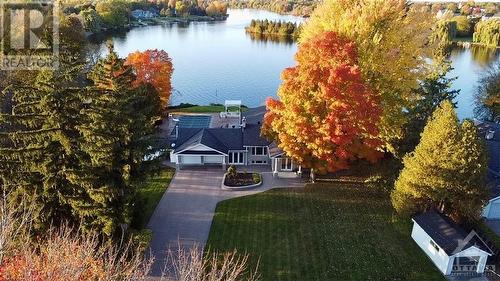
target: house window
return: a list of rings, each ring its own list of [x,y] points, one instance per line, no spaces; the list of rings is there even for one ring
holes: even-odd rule
[[[436,251],[439,252],[440,249],[438,245],[432,240],[430,240],[431,247],[432,245]]]
[[[281,170],[284,171],[291,171],[292,169],[292,162],[290,158],[282,158],[281,161]]]
[[[251,147],[251,154],[254,156],[266,156],[268,154],[267,147]]]
[[[244,164],[244,153],[242,152],[230,152],[229,155],[229,163],[232,164]]]

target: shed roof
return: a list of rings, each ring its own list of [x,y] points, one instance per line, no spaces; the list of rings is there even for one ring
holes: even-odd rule
[[[418,215],[413,218],[414,222],[418,224],[433,240],[441,248],[450,256],[463,251],[473,246],[491,255],[492,253],[488,246],[476,234],[471,237],[468,237],[469,234],[463,229],[447,217],[435,211],[431,211]]]

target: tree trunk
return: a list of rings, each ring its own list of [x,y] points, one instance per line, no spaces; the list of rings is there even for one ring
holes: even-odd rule
[[[311,183],[315,183],[316,176],[313,168],[311,168],[310,173],[310,177]]]

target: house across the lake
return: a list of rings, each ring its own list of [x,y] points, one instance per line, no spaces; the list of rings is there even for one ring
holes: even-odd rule
[[[439,270],[445,275],[456,273],[472,274],[477,273],[481,274],[485,272],[488,257],[493,255],[492,251],[474,231],[468,233],[452,221],[447,217],[435,211],[431,211],[415,216],[412,220],[414,224],[411,236],[418,245],[432,261]]]
[[[289,158],[271,141],[261,136],[261,129],[263,117],[265,113],[265,107],[249,109],[245,112],[241,112],[241,101],[226,101],[226,111],[214,116],[206,115],[184,115],[179,117],[171,133],[171,150],[170,158],[171,162],[176,164],[179,169],[186,168],[190,166],[220,166],[225,170],[229,165],[242,166],[265,166],[276,175],[284,177],[292,177],[300,175],[301,167],[297,165]],[[236,110],[228,111],[229,107],[236,107]]]
[[[478,126],[480,136],[485,140],[489,157],[488,170],[488,181],[491,188],[490,199],[483,210],[482,216],[488,219],[500,219],[500,124],[488,122],[482,122],[477,124]]]
[[[147,10],[138,9],[134,10],[131,12],[131,16],[136,19],[149,19],[154,18],[159,16],[159,12],[158,9],[154,8],[151,8]]]

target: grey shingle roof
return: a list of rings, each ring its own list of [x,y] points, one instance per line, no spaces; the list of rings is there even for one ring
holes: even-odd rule
[[[247,121],[248,124],[261,124],[266,111],[266,107],[265,106],[261,106],[259,107],[253,108],[249,108],[247,111],[242,113],[242,117],[245,117]]]
[[[242,115],[246,118],[247,124],[243,131],[241,128],[179,128],[179,135],[176,141],[172,141],[176,144],[175,152],[181,151],[193,145],[202,144],[211,148],[227,154],[229,150],[245,150],[244,146],[268,146],[272,142],[260,136],[261,125],[262,119],[265,113],[265,107],[260,107],[256,108],[251,108]]]
[[[480,122],[478,125],[477,123],[479,134],[485,141],[489,159],[488,165],[489,173],[488,178],[490,183],[492,187],[491,194],[491,198],[495,198],[500,196],[500,124],[489,122]],[[489,135],[490,139],[485,136]],[[492,137],[491,132],[494,132]]]
[[[175,152],[179,152],[191,146],[198,144],[202,144],[213,149],[221,152],[227,154],[229,150],[243,150],[243,143],[241,129],[215,128],[191,129],[179,128],[179,137],[176,142],[176,147]]]
[[[267,146],[272,142],[261,136],[260,137],[261,125],[257,124],[247,124],[247,125],[243,131],[243,145],[246,146]]]
[[[483,243],[479,237],[475,236],[469,241],[465,241],[469,233],[453,222],[447,217],[435,211],[431,211],[415,216],[413,219],[432,239],[438,245],[449,255],[452,255],[458,252],[460,252],[474,246],[488,253],[492,254],[491,250]]]

